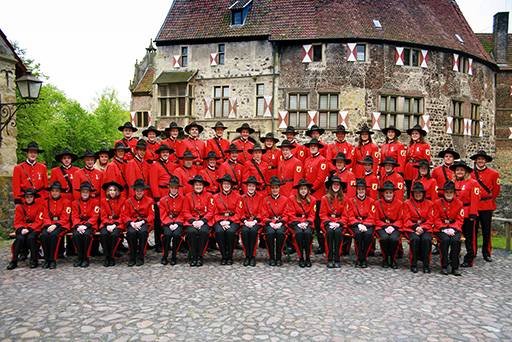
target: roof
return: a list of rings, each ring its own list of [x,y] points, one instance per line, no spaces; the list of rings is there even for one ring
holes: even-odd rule
[[[0,39],[2,39],[5,43],[12,53],[15,60],[16,59],[17,60],[16,69],[16,73],[17,77],[27,73],[27,68],[24,64],[20,57],[16,54],[15,49],[9,41],[6,36],[0,28]]]
[[[193,70],[195,71],[163,71],[153,83],[156,84],[181,83],[188,83],[197,72],[197,70]]]
[[[451,0],[253,0],[245,25],[231,26],[231,6],[238,3],[231,0],[175,0],[156,38],[157,45],[173,44],[181,40],[242,38],[247,37],[266,37],[270,40],[279,41],[332,40],[381,40],[454,50],[469,54],[488,62],[494,63],[468,24],[455,1]],[[382,29],[375,28],[374,20],[380,21]],[[459,41],[456,34],[463,38],[464,44]]]
[[[155,69],[152,67],[148,67],[145,71],[143,76],[140,80],[138,84],[136,85],[132,91],[132,93],[148,93],[152,91],[153,87],[153,83],[154,73]]]
[[[476,35],[480,41],[485,50],[486,50],[492,57],[491,52],[493,52],[493,33],[477,33]],[[504,67],[505,66],[500,66],[500,69],[512,69],[512,34],[508,34],[507,56],[507,60],[508,66]]]
[[[237,0],[232,3],[232,5],[228,8],[231,10],[239,10],[244,8],[249,5],[252,1],[253,0]]]

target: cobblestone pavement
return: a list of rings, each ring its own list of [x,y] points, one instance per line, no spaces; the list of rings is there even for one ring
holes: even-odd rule
[[[380,265],[380,257],[371,257],[369,269],[354,269],[353,256],[343,257],[342,269],[327,269],[323,259],[315,255],[312,268],[299,269],[296,254],[280,268],[267,266],[264,249],[258,249],[258,263],[256,267],[242,267],[242,251],[236,250],[234,266],[220,266],[218,252],[207,253],[203,268],[191,268],[186,263],[186,254],[181,254],[177,266],[160,266],[160,256],[149,249],[145,266],[128,268],[126,256],[119,258],[117,267],[102,268],[102,257],[92,258],[92,265],[87,269],[73,268],[73,260],[59,260],[57,270],[29,269],[25,262],[12,272],[5,269],[10,258],[10,241],[0,243],[0,341],[31,340],[58,341],[240,341],[459,341],[512,340],[512,255],[503,251],[494,251],[494,262],[488,264],[479,256],[473,268],[463,270],[463,277],[440,275],[439,256],[432,257],[432,274],[413,274],[409,271],[406,258],[399,260],[399,270],[383,269]]]

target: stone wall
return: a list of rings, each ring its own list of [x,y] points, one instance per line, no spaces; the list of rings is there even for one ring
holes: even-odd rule
[[[12,182],[12,177],[0,176],[0,239],[6,236],[10,233],[14,231],[14,215],[15,207],[13,199]]]
[[[13,57],[11,50],[4,49],[0,46],[0,103],[16,103],[16,99],[15,90],[16,86],[14,80],[16,79],[15,70],[15,65],[17,62]],[[17,160],[16,154],[17,144],[16,135],[17,137],[16,121],[15,116],[12,120],[1,133],[2,139],[0,143],[0,176],[11,176],[13,168],[16,164]],[[9,110],[14,110],[14,107],[8,106]],[[7,113],[1,113],[4,118]],[[4,42],[0,38],[0,45]]]

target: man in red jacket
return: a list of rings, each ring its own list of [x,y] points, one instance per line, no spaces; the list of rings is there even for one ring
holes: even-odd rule
[[[221,159],[214,151],[209,151],[207,157],[207,167],[198,173],[211,184],[205,190],[213,194],[217,193],[219,189],[219,185],[216,181],[219,176],[219,170],[217,166],[217,161]]]
[[[243,164],[252,158],[251,153],[250,155],[249,149],[253,149],[254,143],[249,140],[249,136],[256,131],[250,127],[248,123],[244,123],[241,127],[237,128],[236,132],[240,133],[241,137],[233,142],[237,147],[240,151],[239,161]]]
[[[351,160],[354,156],[354,149],[353,145],[345,140],[346,133],[351,133],[345,129],[345,125],[338,125],[336,129],[333,133],[336,135],[336,139],[333,143],[328,145],[327,149],[326,158],[329,159],[333,159],[341,152],[345,154],[345,156],[349,156],[351,159],[347,159],[348,161],[346,166],[350,171],[351,165]]]
[[[84,167],[76,172],[73,183],[73,189],[78,189],[83,182],[89,182],[92,186],[92,191],[91,198],[100,197],[100,192],[102,188],[104,176],[104,173],[94,168],[95,158],[96,160],[96,154],[92,150],[88,149],[81,158],[84,160]],[[75,191],[74,197],[76,201],[76,199],[80,198],[80,192]]]
[[[75,173],[80,169],[70,164],[77,160],[78,156],[67,149],[64,149],[59,155],[55,156],[55,161],[62,163],[61,167],[56,167],[51,170],[50,183],[51,184],[56,181],[59,181],[62,186],[61,192],[61,196],[71,202],[74,200],[73,187],[73,181]]]
[[[309,138],[315,139],[321,144],[327,146],[320,141],[320,137],[325,131],[325,129],[320,128],[316,125],[312,125],[310,129],[305,132],[306,136],[311,137]],[[319,150],[319,152],[325,159],[327,155],[327,148],[323,148]],[[304,145],[305,146],[306,158],[312,157],[311,156],[310,150],[306,147],[308,146]]]
[[[161,142],[161,145],[165,144],[169,147],[172,152],[168,159],[174,164],[179,165],[179,160],[178,155],[181,151],[181,143],[178,139],[179,133],[184,129],[175,122],[171,122],[169,126],[165,130],[169,135],[169,137]]]
[[[233,186],[233,190],[236,191],[240,190],[240,186],[242,181],[242,175],[243,163],[239,161],[240,154],[241,150],[234,143],[230,145],[229,149],[224,152],[229,155],[229,159],[225,162],[220,165],[219,170],[219,176],[221,177],[226,174],[230,174],[235,183]]]
[[[282,133],[286,136],[286,140],[288,140],[291,146],[294,146],[290,148],[293,149],[293,156],[297,158],[301,163],[302,164],[306,157],[306,148],[298,143],[295,139],[295,136],[300,133],[298,133],[293,126],[288,126],[284,132]],[[279,173],[278,176],[279,178]]]
[[[173,174],[179,178],[181,184],[186,184],[178,190],[181,196],[192,191],[193,190],[193,186],[187,183],[191,180],[198,174],[195,168],[193,168],[193,163],[194,157],[191,151],[187,149],[180,158],[182,161],[182,165],[175,169]]]
[[[442,151],[438,154],[438,158],[443,158],[443,164],[438,166],[433,169],[431,176],[432,178],[436,179],[438,188],[444,188],[444,183],[448,181],[453,180],[453,172],[450,168],[454,161],[460,159],[460,154],[456,152],[450,147]],[[438,196],[441,197],[443,196],[443,192],[438,190]]]
[[[198,139],[199,134],[204,131],[204,127],[198,124],[194,121],[185,127],[185,132],[190,135],[188,138],[181,141],[180,144],[180,148],[177,155],[182,155],[186,150],[190,150],[194,154],[193,168],[195,168],[198,174],[204,167],[204,159],[206,156],[206,143],[203,141]]]
[[[270,179],[268,169],[268,163],[262,159],[263,154],[264,154],[268,151],[264,149],[259,144],[255,144],[253,148],[248,151],[254,157],[248,161],[244,164],[243,173],[243,181],[247,180],[251,175],[256,177],[257,181],[262,184],[256,189],[265,196],[267,195],[267,185]],[[245,183],[242,187],[244,193],[246,193],[246,186]]]
[[[124,159],[125,154],[132,150],[125,148],[122,143],[118,142],[114,147],[113,151],[115,155],[113,161],[108,164],[105,172],[103,180],[105,183],[109,182],[114,181],[122,185],[127,189],[126,164],[125,160],[131,160],[134,158]]]
[[[118,130],[122,132],[124,136],[122,139],[115,141],[114,146],[120,143],[127,149],[127,153],[124,155],[123,160],[128,161],[135,157],[135,150],[138,139],[133,138],[133,133],[139,130],[130,122],[125,122],[124,126],[118,126]]]
[[[149,185],[149,170],[150,166],[146,160],[144,159],[148,148],[147,143],[143,140],[138,140],[136,147],[136,154],[134,158],[128,162],[125,166],[125,173],[127,186],[133,185],[135,181],[139,178],[143,180],[146,185]],[[134,192],[133,188],[129,188],[127,196],[133,196]],[[150,190],[148,190],[149,196],[151,195]],[[158,156],[158,154],[155,155]]]
[[[26,152],[27,158],[24,162],[15,166],[13,172],[13,176],[12,180],[14,200],[16,204],[22,203],[22,195],[24,190],[30,188],[35,189],[40,196],[36,200],[39,204],[43,204],[45,199],[48,197],[47,191],[43,189],[48,187],[47,169],[45,165],[36,161],[39,154],[44,152],[44,150],[39,149],[39,145],[33,141],[27,145],[27,148],[22,148],[22,151]]]
[[[300,160],[294,157],[291,150],[295,148],[288,140],[284,140],[280,146],[277,147],[281,149],[283,160],[279,163],[278,170],[278,176],[283,184],[279,192],[286,198],[292,195],[293,187],[298,184],[298,181],[303,178],[303,169],[302,164]]]
[[[380,184],[381,188],[386,181],[391,181],[397,189],[395,193],[396,198],[403,202],[403,199],[405,190],[403,177],[399,173],[395,171],[395,167],[400,166],[393,157],[387,156],[383,162],[379,163],[379,167],[383,167],[384,173],[381,173]]]
[[[153,126],[149,126],[148,128],[142,131],[142,135],[148,138],[147,142],[146,140],[147,147],[145,151],[144,160],[150,164],[154,162],[159,159],[159,155],[155,152],[160,148],[161,143],[156,141],[156,138],[160,136],[162,132],[157,129],[157,128]],[[142,141],[144,140],[139,140]],[[137,149],[137,144],[136,147]]]
[[[224,126],[222,122],[218,121],[212,128],[215,132],[214,138],[208,139],[206,143],[206,149],[207,153],[211,152],[213,151],[219,158],[218,165],[226,161],[230,157],[223,151],[229,149],[230,144],[229,140],[223,138],[223,133],[228,127]]]

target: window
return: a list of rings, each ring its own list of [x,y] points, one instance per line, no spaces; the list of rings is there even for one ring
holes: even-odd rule
[[[233,3],[230,7],[231,13],[231,24],[232,26],[239,25],[244,25],[248,15],[250,9],[252,4],[252,0],[238,0]]]
[[[472,121],[471,126],[471,132],[472,136],[480,136],[480,112],[479,107],[481,107],[477,104],[471,104],[471,117]]]
[[[225,44],[219,44],[218,47],[218,64],[220,65],[224,65],[225,59]]]
[[[469,70],[469,62],[468,58],[460,56],[459,62],[460,72],[465,73],[467,74]]]
[[[264,84],[257,84],[256,87],[256,116],[263,116],[264,112]]]
[[[320,44],[316,44],[318,45],[313,45],[313,62],[319,62],[323,61],[323,46]]]
[[[214,117],[229,117],[229,86],[214,86]]]
[[[381,95],[379,107],[381,114],[381,119],[380,126],[383,128],[393,125],[400,130],[406,130],[421,122],[421,116],[423,113],[423,99],[421,98],[397,96],[389,96]]]
[[[336,128],[338,125],[339,100],[339,94],[320,94],[319,99],[319,127],[332,128]]]
[[[464,134],[464,121],[463,106],[463,102],[457,101],[453,101],[452,105],[453,127],[453,134],[457,134],[461,135]]]
[[[174,84],[164,84],[158,86],[159,91],[158,96],[160,107],[160,116],[184,116],[192,113],[193,95],[193,87],[184,83],[176,83]]]
[[[404,54],[404,65],[413,66],[419,66],[419,62],[420,50],[405,48],[403,52]]]
[[[181,47],[181,66],[183,67],[187,67],[188,65],[188,47]]]
[[[308,95],[306,94],[290,94],[289,97],[289,125],[296,127],[300,127],[304,128],[308,126],[307,125]]]
[[[243,24],[242,17],[242,11],[240,10],[233,10],[232,13],[232,25],[241,25]]]
[[[139,127],[148,127],[149,125],[149,115],[147,111],[143,111],[145,112],[137,112],[136,115],[136,126]]]
[[[356,60],[359,61],[366,61],[366,45],[364,44],[357,44],[356,49]]]

